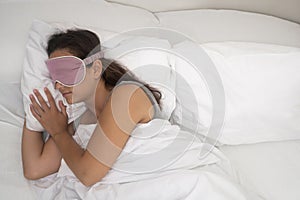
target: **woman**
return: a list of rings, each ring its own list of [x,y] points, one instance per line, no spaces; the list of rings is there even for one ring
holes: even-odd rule
[[[65,107],[60,100],[58,109],[49,89],[44,88],[49,104],[45,102],[39,91],[34,90],[30,97],[32,103],[30,107],[33,115],[51,136],[45,143],[40,132],[33,131],[26,128],[26,121],[24,124],[22,142],[22,155],[24,176],[29,179],[38,179],[57,172],[60,166],[62,157],[76,177],[86,186],[90,186],[98,182],[106,175],[121,152],[130,136],[130,134],[138,123],[146,123],[160,115],[159,101],[162,95],[159,91],[140,81],[129,71],[117,62],[103,58],[99,39],[95,34],[87,30],[81,30],[77,29],[55,34],[49,38],[47,50],[49,58],[46,62],[48,68],[56,89],[60,91],[69,104],[84,102],[87,108],[81,119],[80,123],[98,123],[90,139],[86,149],[82,149],[73,138],[74,130],[71,125],[67,124],[68,118]]]

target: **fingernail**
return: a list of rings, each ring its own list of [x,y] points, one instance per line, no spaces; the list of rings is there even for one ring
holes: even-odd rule
[[[31,98],[33,98],[33,95],[31,94],[28,96]]]
[[[35,93],[37,93],[37,90],[35,89],[32,91]]]
[[[46,87],[45,86],[44,91],[47,91],[48,88]]]

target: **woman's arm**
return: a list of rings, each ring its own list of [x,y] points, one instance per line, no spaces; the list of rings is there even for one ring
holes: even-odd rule
[[[52,107],[55,105],[53,98],[48,89],[45,91],[50,104],[50,108],[42,101],[44,101],[39,93],[36,94],[37,97],[43,109],[41,109],[33,98],[33,107],[41,113],[38,114],[32,109],[33,114],[48,131],[52,135],[55,142],[63,157],[67,164],[79,180],[86,186],[90,186],[101,180],[106,175],[124,147],[130,135],[136,124],[149,118],[149,111],[152,106],[150,101],[143,91],[136,86],[128,85],[123,85],[116,88],[103,109],[98,118],[98,125],[96,128],[88,145],[87,150],[82,149],[67,132],[63,125],[61,129],[53,129],[54,125],[60,124],[65,115],[65,108],[61,106],[62,112],[58,111],[56,107],[55,112]],[[55,122],[49,123],[49,119],[55,117],[56,119],[60,119]]]
[[[61,159],[61,155],[56,145],[51,137],[44,143],[41,132],[32,131],[26,128],[26,122],[24,122],[22,140],[22,155],[23,171],[25,178],[33,180],[38,179],[44,177],[53,173],[57,172],[60,165]]]
[[[53,173],[57,172],[60,166],[62,156],[61,155],[51,136],[45,143],[43,140],[42,133],[40,132],[30,130],[26,128],[26,121],[24,121],[22,139],[22,155],[23,171],[25,178],[33,180],[38,179],[44,177]],[[71,123],[68,128],[69,134],[74,135],[73,123]]]

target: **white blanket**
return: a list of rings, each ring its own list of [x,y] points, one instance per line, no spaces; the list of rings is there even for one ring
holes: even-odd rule
[[[191,134],[180,130],[178,126],[172,125],[166,120],[155,119],[145,124],[140,124],[135,128],[123,151],[110,171],[101,181],[90,187],[85,187],[75,176],[62,159],[60,170],[56,173],[36,181],[31,181],[32,185],[36,192],[38,199],[137,199],[212,199],[223,199],[233,200],[254,199],[239,186],[230,165],[222,153],[212,146],[202,143],[195,137]],[[96,125],[80,125],[74,136],[76,142],[85,148],[92,133]],[[220,171],[212,169],[218,167]]]

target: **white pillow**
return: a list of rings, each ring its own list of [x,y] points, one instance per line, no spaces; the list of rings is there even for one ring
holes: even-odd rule
[[[300,81],[300,49],[298,48],[264,44],[252,43],[225,42],[223,43],[214,43],[201,45],[212,60],[221,78],[225,93],[225,119],[220,136],[218,141],[224,144],[240,144],[300,139],[300,127],[299,123],[300,117],[300,93],[299,89]],[[203,128],[202,134],[204,135],[208,133],[209,128],[213,129],[217,127],[210,127],[209,121],[213,116],[209,109],[215,108],[207,102],[207,97],[212,101],[208,87],[199,89],[196,95],[197,103],[193,105],[207,110],[208,112],[202,112],[196,113],[192,109],[188,110],[198,118]],[[176,62],[176,70],[191,68],[188,63]],[[200,80],[190,79],[190,84],[194,86],[203,84],[204,80]],[[187,47],[187,43],[183,43],[177,47],[182,50]],[[176,87],[176,92],[177,96],[181,94]],[[183,99],[188,97],[180,96]],[[222,126],[222,124],[217,124],[217,126]]]
[[[218,135],[209,135],[209,128],[212,121],[212,101],[210,91],[206,81],[206,76],[204,68],[213,69],[214,65],[203,49],[196,44],[188,41],[185,41],[174,46],[172,50],[171,63],[174,65],[176,73],[176,87],[175,91],[176,95],[176,107],[170,119],[172,123],[179,125],[182,129],[201,134],[206,136],[213,140],[213,144],[217,139]]]

